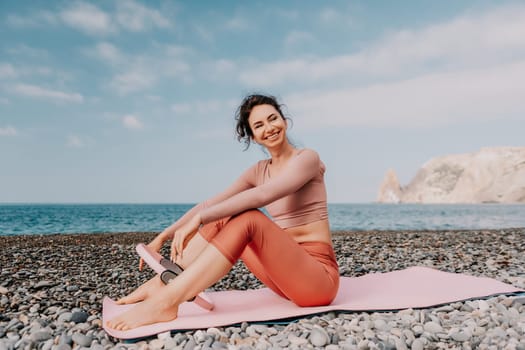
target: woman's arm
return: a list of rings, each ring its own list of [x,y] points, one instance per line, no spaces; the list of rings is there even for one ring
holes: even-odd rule
[[[162,239],[162,242],[173,238],[173,235],[176,230],[188,222],[198,213],[199,213],[206,208],[221,202],[234,195],[255,186],[254,180],[255,178],[255,174],[257,163],[246,170],[238,179],[222,192],[194,206],[175,222],[159,234],[159,239]]]
[[[320,159],[318,154],[314,150],[305,149],[299,154],[292,158],[278,176],[257,187],[248,188],[238,193],[228,197],[217,203],[204,208],[200,211],[201,219],[203,224],[225,217],[237,214],[243,211],[262,207],[272,202],[295,192],[320,173]]]

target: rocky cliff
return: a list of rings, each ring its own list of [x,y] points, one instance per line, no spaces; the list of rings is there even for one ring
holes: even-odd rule
[[[444,156],[432,159],[423,165],[410,183],[406,186],[401,186],[393,169],[388,171],[380,188],[377,202],[386,203],[485,203],[493,202],[500,203],[525,203],[525,147],[499,147],[495,148],[482,148],[479,152]]]

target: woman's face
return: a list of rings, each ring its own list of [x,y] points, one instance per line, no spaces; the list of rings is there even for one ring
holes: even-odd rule
[[[253,107],[248,119],[253,135],[253,141],[266,147],[270,147],[278,145],[286,140],[286,135],[287,123],[286,121],[273,106],[265,104]]]

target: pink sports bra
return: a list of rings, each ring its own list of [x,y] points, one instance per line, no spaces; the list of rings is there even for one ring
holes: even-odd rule
[[[176,222],[176,229],[197,213],[200,213],[203,224],[241,213],[249,209],[265,208],[279,226],[285,228],[302,225],[328,218],[326,190],[324,180],[325,166],[315,151],[308,149],[303,149],[293,156],[278,175],[273,177],[269,170],[270,159],[260,161],[246,170],[234,183],[221,193],[195,206]]]

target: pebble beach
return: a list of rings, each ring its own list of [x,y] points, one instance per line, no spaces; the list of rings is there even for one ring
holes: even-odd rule
[[[404,310],[393,312],[333,312],[304,318],[285,325],[265,325],[244,323],[240,325],[164,334],[133,343],[122,342],[107,335],[101,326],[102,300],[104,296],[118,297],[130,292],[137,286],[153,276],[152,270],[138,271],[138,258],[134,249],[137,243],[150,241],[156,233],[109,233],[100,234],[0,236],[0,349],[166,349],[444,349],[525,349],[525,294],[493,297],[487,299],[457,302],[434,308]],[[333,241],[342,276],[360,276],[368,273],[393,271],[413,266],[427,266],[446,271],[493,278],[525,290],[525,229],[462,231],[391,231],[333,232]],[[218,290],[259,288],[263,286],[239,263],[211,289]]]

